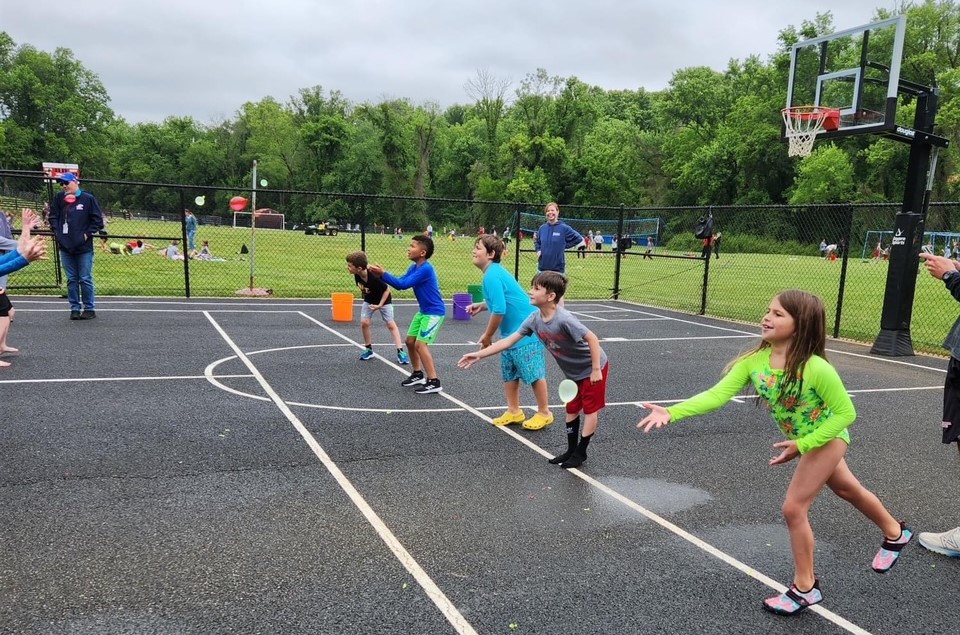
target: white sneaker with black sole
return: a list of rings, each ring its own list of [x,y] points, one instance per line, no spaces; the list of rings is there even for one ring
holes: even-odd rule
[[[418,394],[429,394],[442,392],[442,387],[440,383],[439,379],[433,379],[431,380],[426,380],[424,384],[419,388],[414,391]]]
[[[428,383],[422,371],[416,371],[411,373],[409,377],[401,382],[401,387],[409,387]]]

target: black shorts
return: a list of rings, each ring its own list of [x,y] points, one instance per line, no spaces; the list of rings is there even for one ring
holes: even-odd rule
[[[2,292],[4,293],[0,293],[0,317],[8,317],[12,306],[11,302],[6,292]]]
[[[943,433],[942,442],[946,444],[956,442],[960,439],[960,361],[952,356],[948,364],[943,396]]]

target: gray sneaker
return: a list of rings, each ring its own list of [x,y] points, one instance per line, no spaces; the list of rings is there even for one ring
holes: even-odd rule
[[[921,532],[918,537],[920,544],[927,549],[950,557],[960,558],[960,527],[941,533]]]

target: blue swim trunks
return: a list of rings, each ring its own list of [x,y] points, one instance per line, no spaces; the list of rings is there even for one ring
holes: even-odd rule
[[[535,340],[527,344],[501,352],[501,366],[503,381],[508,382],[519,380],[531,385],[537,381],[545,379],[546,371],[545,348],[539,340]]]

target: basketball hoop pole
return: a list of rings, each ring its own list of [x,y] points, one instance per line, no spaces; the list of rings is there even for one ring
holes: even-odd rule
[[[932,134],[938,105],[939,90],[935,87],[913,91],[917,98],[914,122],[916,134],[905,138],[894,134],[893,139],[908,141],[911,145],[906,180],[903,206],[896,216],[893,237],[891,241],[888,271],[881,318],[881,328],[870,353],[888,356],[914,356],[910,328],[919,262],[919,255],[938,153],[934,146],[947,147],[947,140]]]

